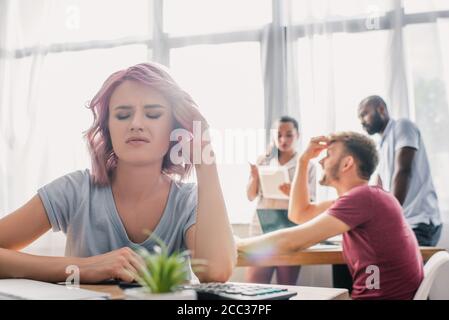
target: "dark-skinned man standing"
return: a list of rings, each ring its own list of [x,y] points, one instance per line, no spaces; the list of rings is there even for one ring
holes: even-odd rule
[[[386,103],[380,96],[375,95],[367,97],[360,102],[358,109],[358,116],[365,131],[370,135],[379,134],[381,139],[378,146],[379,156],[379,164],[377,170],[377,184],[387,191],[393,194],[402,206],[406,220],[414,232],[420,246],[435,246],[440,238],[442,227],[437,197],[431,175],[429,163],[420,131],[414,123],[407,119],[392,119],[389,115]],[[333,287],[352,289],[352,278],[346,265],[333,265]]]
[[[407,221],[416,235],[419,245],[424,246],[435,246],[440,238],[442,226],[437,196],[431,176],[430,166],[420,131],[414,123],[407,119],[392,119],[389,115],[385,101],[380,96],[369,96],[359,103],[358,116],[362,125],[369,135],[380,134],[379,154],[380,160],[378,170],[377,182],[383,189],[392,193],[403,207],[404,214]]]

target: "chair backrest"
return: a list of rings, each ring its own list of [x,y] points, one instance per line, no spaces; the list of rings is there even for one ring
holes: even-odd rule
[[[439,251],[431,256],[431,257],[427,262],[424,267],[424,277],[414,297],[414,300],[427,300],[430,290],[440,268],[447,262],[449,262],[449,253],[446,251]]]

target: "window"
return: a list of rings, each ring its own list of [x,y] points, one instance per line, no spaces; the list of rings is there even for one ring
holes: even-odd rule
[[[249,168],[248,161],[254,162],[257,156],[257,149],[248,144],[250,137],[237,141],[231,133],[238,135],[257,131],[264,127],[262,79],[259,56],[259,43],[240,43],[233,44],[194,46],[178,49],[172,49],[170,53],[171,69],[174,77],[186,91],[192,95],[212,128],[219,132],[219,136],[213,138],[212,142],[219,162],[218,169],[228,212],[232,222],[248,222],[255,206],[246,199],[246,186],[249,175]],[[252,151],[249,155],[246,150]]]
[[[271,21],[271,0],[228,0],[224,1],[220,0],[164,0],[164,32],[173,35],[209,34],[218,32],[237,31],[249,29],[258,28]]]
[[[403,0],[403,4],[404,8],[406,14],[419,13],[431,11],[444,10],[449,10],[449,2],[446,0],[429,0],[425,1],[419,0]]]
[[[414,98],[414,118],[421,131],[430,163],[433,179],[439,199],[440,208],[445,211],[449,209],[449,194],[446,183],[449,179],[449,171],[446,166],[449,161],[449,146],[447,142],[449,131],[448,84],[443,63],[448,63],[448,59],[444,59],[442,45],[447,50],[447,42],[446,37],[442,37],[442,33],[437,33],[437,24],[421,24],[419,25],[410,25],[405,28],[405,34],[407,46],[407,58],[409,66],[411,80],[410,84]],[[440,36],[442,41],[438,41]]]
[[[85,140],[81,139],[82,133],[88,129],[93,121],[92,112],[85,106],[100,88],[108,76],[114,72],[146,60],[146,45],[131,45],[108,49],[98,49],[75,52],[69,52],[50,54],[46,59],[40,89],[38,123],[45,123],[45,139],[48,143],[48,161],[43,165],[51,168],[56,177],[67,173],[67,164],[71,163],[74,168],[90,167],[90,157],[86,154],[80,153],[80,150],[87,150]]]
[[[339,131],[343,130],[362,131],[357,115],[357,106],[364,97],[374,94],[386,96],[386,59],[387,31],[375,31],[377,32],[347,33],[336,33],[332,35],[325,35],[315,36],[312,41],[308,38],[299,38],[298,46],[299,89],[302,121],[301,121],[306,142],[312,136],[320,135],[331,130]],[[328,116],[329,112],[333,112],[332,117]],[[331,118],[334,123],[327,123]]]
[[[149,22],[151,18],[151,1],[145,0],[133,0],[131,5],[130,1],[122,0],[116,0],[112,1],[108,0],[65,0],[61,1],[53,1],[49,10],[52,18],[52,22],[48,29],[53,31],[47,34],[50,35],[49,42],[53,43],[66,42],[74,42],[94,40],[104,40],[115,39],[133,36],[131,37],[148,36],[151,32],[151,25]]]
[[[292,0],[292,18],[295,23],[301,23],[313,21],[319,21],[341,19],[364,17],[378,13],[382,13],[390,9],[391,4],[391,0],[340,0],[336,1],[328,0],[316,0],[312,1],[308,0]]]

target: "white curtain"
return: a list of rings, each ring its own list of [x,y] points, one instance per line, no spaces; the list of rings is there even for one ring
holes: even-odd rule
[[[41,117],[45,112],[45,101],[41,100],[42,81],[46,55],[45,51],[38,50],[48,44],[47,37],[50,33],[48,21],[50,15],[52,2],[48,1],[11,1],[7,0],[0,2],[1,25],[0,46],[0,151],[0,179],[1,183],[0,196],[0,215],[10,213],[22,205],[34,195],[38,188],[55,176],[50,165],[49,157],[50,155],[48,133],[42,125]],[[64,246],[64,238],[59,234],[48,233],[27,250],[33,250],[46,254],[61,254]],[[34,54],[28,55],[29,50],[35,50]],[[61,149],[62,152],[66,151],[66,147]]]
[[[393,18],[391,22],[392,28],[389,37],[389,43],[387,47],[387,56],[388,54],[386,73],[386,79],[388,86],[388,90],[389,106],[392,116],[396,118],[410,118],[410,113],[409,90],[406,66],[407,64],[404,43],[404,33],[403,26],[404,26],[402,0],[392,0],[392,6]]]
[[[265,128],[270,129],[274,121],[281,116],[288,115],[300,120],[299,95],[298,97],[297,83],[298,71],[296,61],[297,52],[296,49],[296,42],[291,27],[291,17],[288,12],[291,12],[291,0],[280,0],[276,6],[273,6],[273,19],[272,23],[265,26],[262,31],[261,48],[261,60],[263,73],[264,89],[264,102]],[[267,130],[266,140],[270,142],[269,130]]]
[[[151,36],[151,28],[148,17],[151,13],[151,1],[137,0],[134,6],[126,7],[124,1],[113,2],[100,0],[94,2],[82,0],[24,0],[20,1],[2,0],[0,6],[0,216],[11,213],[29,200],[40,187],[65,174],[91,167],[86,145],[82,135],[92,122],[92,115],[85,105],[93,96],[107,76],[113,72],[133,64],[146,61],[150,52],[146,45]],[[65,239],[62,233],[49,232],[24,251],[42,254],[60,255],[64,253]],[[128,23],[116,30],[119,17],[127,19]],[[107,11],[107,16],[101,18],[102,24],[98,26],[98,16]],[[110,10],[105,11],[106,4]]]

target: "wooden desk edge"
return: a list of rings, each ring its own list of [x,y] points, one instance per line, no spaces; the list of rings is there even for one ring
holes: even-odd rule
[[[237,267],[258,266],[279,266],[302,265],[342,264],[346,264],[345,260],[344,260],[341,247],[335,249],[329,249],[325,250],[319,249],[318,250],[308,249],[289,255],[272,256],[268,258],[264,257],[254,257],[251,261],[242,256],[238,257]],[[419,247],[424,261],[427,261],[434,253],[445,250],[445,248],[435,247]]]

